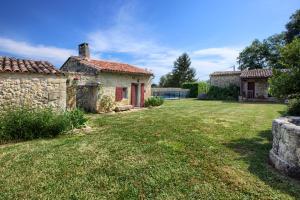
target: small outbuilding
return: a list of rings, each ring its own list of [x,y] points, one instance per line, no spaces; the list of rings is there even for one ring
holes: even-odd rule
[[[62,65],[61,69],[68,77],[68,79],[72,82],[76,81],[77,83],[73,104],[75,102],[77,107],[83,108],[84,110],[94,112],[101,112],[101,105],[99,103],[104,96],[110,97],[117,107],[126,106],[139,107],[143,107],[146,99],[151,96],[151,82],[153,75],[150,71],[128,64],[116,62],[91,59],[88,43],[79,44],[79,56],[72,56]],[[68,99],[72,101],[72,98]]]
[[[240,98],[239,96],[240,101],[278,101],[274,98],[269,96],[269,85],[268,81],[270,77],[272,77],[272,69],[252,69],[254,70],[232,71],[227,71],[215,72],[210,75],[210,85],[220,87],[222,88],[227,87],[230,85],[234,85],[240,87]]]
[[[18,59],[11,57],[0,57],[0,107],[1,109],[13,106],[47,107],[51,106],[56,109],[60,109],[64,110],[66,107],[66,77],[50,63],[45,61],[39,61],[23,59]]]
[[[243,70],[240,76],[241,81],[240,84],[240,95],[242,99],[252,99],[263,100],[272,99],[270,98],[269,97],[269,91],[268,93],[269,85],[268,80],[272,75],[272,70],[270,69],[257,69],[253,70]]]

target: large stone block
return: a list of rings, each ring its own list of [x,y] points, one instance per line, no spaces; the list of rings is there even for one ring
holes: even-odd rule
[[[300,178],[300,127],[299,125],[300,121],[300,117],[283,117],[273,121],[272,134],[273,132],[273,146],[270,152],[269,156],[271,164],[277,169],[281,171],[289,176],[293,177]]]

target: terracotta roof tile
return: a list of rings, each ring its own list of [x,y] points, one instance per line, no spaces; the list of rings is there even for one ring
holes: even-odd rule
[[[44,61],[38,61],[22,59],[18,59],[10,57],[4,57],[0,56],[0,73],[6,72],[19,73],[24,73],[29,72],[33,73],[50,74],[60,74],[60,71],[55,68],[55,66],[48,62]]]
[[[100,71],[107,72],[125,73],[136,74],[152,75],[153,73],[150,71],[140,68],[133,66],[128,64],[115,62],[109,61],[95,60],[91,59],[87,59],[77,56],[79,57],[73,57],[78,60],[79,60],[79,62],[90,67],[92,67]]]
[[[213,72],[213,73],[209,75],[211,76],[219,76],[234,75],[240,75],[241,73],[241,71],[219,71],[215,72]]]
[[[246,70],[242,71],[241,76],[239,77],[244,78],[268,78],[272,76],[272,70],[270,69],[256,69],[252,70]]]

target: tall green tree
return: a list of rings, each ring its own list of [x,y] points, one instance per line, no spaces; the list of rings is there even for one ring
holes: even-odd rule
[[[188,82],[192,82],[196,81],[195,76],[196,76],[196,72],[194,68],[191,68],[191,62],[190,58],[187,53],[183,53],[182,55],[178,57],[176,61],[174,63],[174,67],[172,72],[171,83],[172,87],[181,87],[183,83]]]
[[[251,45],[247,47],[240,53],[238,58],[239,68],[241,70],[249,69],[276,68],[281,68],[283,67],[281,63],[279,62],[281,54],[280,55],[280,51],[285,45],[285,35],[286,34],[282,33],[280,34],[276,34],[269,37],[261,42],[257,39],[253,41]]]
[[[267,49],[268,53],[267,51],[266,57],[267,65],[268,68],[277,69],[283,68],[283,66],[280,61],[281,57],[281,50],[286,44],[285,38],[285,34],[283,31],[282,33],[273,35],[264,40],[263,39],[263,43]]]
[[[169,73],[165,75],[160,77],[159,86],[162,87],[171,87],[171,83],[172,75],[173,74]]]
[[[270,80],[270,90],[271,94],[277,97],[282,98],[293,98],[295,97],[300,98],[300,38],[296,38],[289,44],[284,47],[281,51],[281,61],[282,65],[287,69],[285,71],[279,70],[272,70],[274,71],[274,75],[273,76]]]
[[[251,69],[259,69],[266,68],[268,65],[267,66],[268,49],[266,45],[258,40],[259,39],[255,39],[251,44],[251,45],[247,47],[241,52],[240,53],[237,59],[238,60],[239,68],[240,70]]]
[[[286,39],[287,43],[291,43],[295,37],[300,37],[300,9],[299,9],[290,17],[290,21],[286,24],[286,30],[287,28],[286,35]]]
[[[183,53],[182,55],[178,57],[174,63],[173,69],[172,72],[169,73],[165,75],[160,78],[159,86],[162,87],[182,87],[183,83],[188,82],[194,82],[196,81],[195,76],[196,76],[196,72],[194,68],[191,68],[191,62],[190,58],[187,53]]]

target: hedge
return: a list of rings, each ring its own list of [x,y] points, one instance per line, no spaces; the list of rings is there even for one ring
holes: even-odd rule
[[[70,111],[61,112],[57,112],[49,108],[39,108],[33,109],[25,107],[19,108],[11,109],[1,112],[0,119],[0,143],[12,140],[30,140],[36,138],[49,138],[54,137],[61,133],[72,129],[81,127],[87,120],[84,116],[83,112],[77,109]]]
[[[210,86],[208,91],[207,94],[206,98],[212,100],[238,100],[240,88],[239,87],[234,85],[230,85],[230,86],[223,88],[214,86]]]
[[[182,88],[186,89],[190,89],[189,97],[194,98],[198,97],[199,94],[206,93],[207,91],[207,87],[208,89],[207,83],[202,81],[203,82],[192,82],[184,83],[182,86]]]

